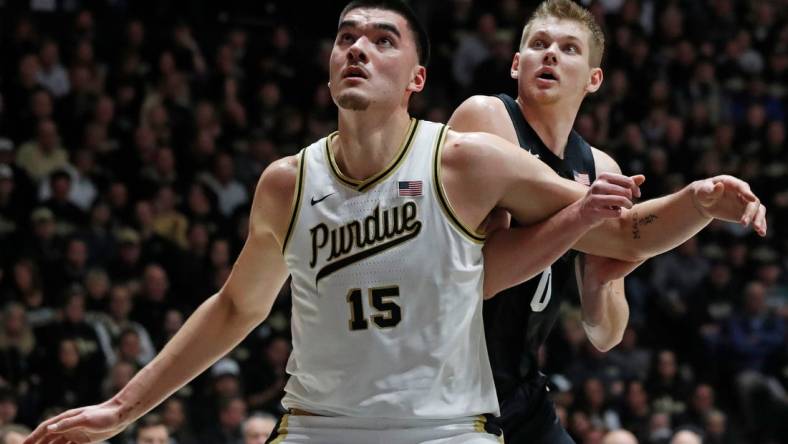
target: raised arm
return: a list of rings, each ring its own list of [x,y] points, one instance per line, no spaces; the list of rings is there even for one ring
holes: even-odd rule
[[[449,200],[454,206],[460,220],[470,227],[479,227],[493,206],[502,207],[521,223],[528,224],[543,220],[585,195],[588,187],[561,178],[548,167],[523,150],[496,136],[482,133],[460,133],[450,132],[442,158],[444,169],[442,176]],[[584,236],[575,246],[579,250],[597,255],[632,261],[638,261],[661,253],[673,248],[699,231],[714,217],[749,224],[753,222],[760,234],[765,233],[765,210],[743,181],[725,176],[694,183],[677,193],[636,205],[631,209],[622,209],[620,217],[606,221]]]
[[[94,443],[115,435],[157,405],[232,349],[257,325],[267,317],[275,299],[288,274],[281,248],[289,220],[290,207],[296,182],[297,160],[292,157],[275,162],[263,174],[258,184],[251,212],[249,233],[245,244],[224,286],[201,305],[160,353],[147,365],[116,395],[102,404],[70,410],[41,424],[23,443],[30,444],[55,442]]]
[[[643,176],[627,177],[619,175],[605,174],[595,181],[588,189],[584,197],[572,203],[544,221],[528,226],[509,227],[508,213],[498,208],[485,232],[491,233],[484,247],[485,274],[484,279],[484,297],[489,298],[503,290],[523,282],[538,274],[557,260],[579,240],[584,234],[607,218],[619,218],[621,208],[628,208],[632,206],[631,197],[633,193],[639,195],[638,185],[643,182]],[[505,219],[497,215],[500,211],[508,215]]]

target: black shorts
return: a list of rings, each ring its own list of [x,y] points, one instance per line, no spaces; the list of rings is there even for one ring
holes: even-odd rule
[[[507,444],[576,444],[558,420],[553,402],[549,397],[546,385],[547,377],[539,373],[539,376],[522,384],[510,395],[501,399],[501,416],[494,419],[503,431],[504,439]]]

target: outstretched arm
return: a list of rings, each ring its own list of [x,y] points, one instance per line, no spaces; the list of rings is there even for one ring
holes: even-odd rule
[[[616,174],[603,174],[591,185],[583,198],[574,202],[546,220],[530,226],[509,227],[508,213],[497,208],[485,232],[492,233],[484,245],[484,297],[489,298],[501,291],[525,281],[539,273],[556,261],[592,228],[600,223],[606,218],[617,218],[620,214],[620,208],[628,208],[632,206],[629,196],[639,196],[639,185],[644,180],[643,176],[627,177]],[[500,217],[499,212],[507,215],[505,220]]]
[[[454,206],[459,217],[467,226],[478,227],[493,207],[502,207],[521,223],[528,224],[543,220],[585,195],[588,187],[561,178],[547,166],[523,150],[496,136],[482,133],[460,133],[450,132],[442,158],[444,169],[442,177],[449,200]],[[765,210],[744,181],[726,176],[693,183],[680,192],[639,204],[630,209],[621,209],[621,217],[605,221],[582,238],[574,247],[584,252],[631,261],[638,261],[672,249],[702,229],[714,217],[748,224],[753,223],[760,235],[765,233]]]
[[[258,324],[266,318],[288,273],[281,251],[282,237],[288,223],[290,203],[295,185],[295,159],[291,157],[275,162],[263,174],[258,186],[251,213],[249,235],[225,285],[218,292],[203,303],[153,361],[147,365],[115,396],[102,404],[71,410],[43,422],[23,443],[32,444],[55,442],[94,443],[115,435],[157,405],[232,349]]]

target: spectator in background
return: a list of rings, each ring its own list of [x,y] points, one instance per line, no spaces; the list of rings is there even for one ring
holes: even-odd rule
[[[148,414],[137,421],[134,436],[134,444],[169,444],[170,436],[167,428],[159,415],[155,414]]]
[[[641,441],[645,442],[648,435],[650,418],[652,413],[649,396],[640,380],[633,380],[628,383],[624,396],[624,404],[621,409],[621,417],[622,425],[628,430],[632,431]]]
[[[134,308],[130,318],[141,324],[150,334],[155,342],[162,336],[166,311],[176,305],[170,292],[170,280],[167,271],[161,266],[157,264],[151,264],[144,267],[143,278],[139,292],[135,298]]]
[[[18,407],[17,395],[13,391],[13,390],[7,387],[0,387],[0,426],[5,426],[13,423],[17,417]]]
[[[288,340],[280,336],[275,336],[263,344],[263,353],[262,357],[256,356],[247,363],[246,372],[248,384],[246,388],[247,400],[250,409],[257,411],[266,411],[270,413],[281,413],[280,401],[284,394],[284,387],[287,380],[286,366],[291,351],[291,347]]]
[[[26,310],[31,327],[35,328],[49,323],[55,316],[54,310],[50,309],[49,302],[45,300],[42,277],[35,261],[25,258],[19,260],[13,265],[12,274],[12,281],[9,288],[6,293],[7,299],[20,301]]]
[[[692,393],[689,404],[684,412],[678,416],[674,422],[680,427],[690,427],[698,429],[703,429],[705,425],[707,416],[716,409],[715,402],[715,393],[713,388],[709,384],[701,383],[696,385]]]
[[[67,150],[60,146],[58,128],[55,122],[47,119],[39,122],[37,126],[36,135],[35,139],[29,141],[20,146],[16,158],[17,165],[24,169],[35,182],[39,183],[50,174],[58,169],[66,168],[69,166]]]
[[[132,363],[125,361],[116,361],[109,369],[107,376],[102,383],[102,397],[112,396],[119,392],[132,378],[137,371],[137,367]]]
[[[176,207],[178,198],[173,188],[169,186],[163,186],[158,189],[153,201],[154,213],[153,227],[156,233],[169,240],[182,249],[188,247],[187,233],[189,221]]]
[[[739,442],[741,438],[734,432],[728,428],[727,419],[726,415],[719,410],[716,409],[711,411],[706,415],[704,425],[704,444],[733,444]]]
[[[64,366],[76,372],[77,364],[82,363],[79,372],[95,381],[103,379],[106,369],[106,358],[100,346],[99,340],[94,328],[86,319],[84,290],[80,287],[72,287],[65,290],[58,319],[36,330],[37,353],[39,366],[44,364],[47,356],[58,356],[59,351]],[[78,354],[78,362],[73,363],[71,359],[66,360],[67,354],[72,350],[61,342],[67,339],[71,340]]]
[[[18,302],[7,302],[2,313],[2,324],[0,328],[0,385],[6,385],[20,395],[25,394],[29,388],[30,358],[36,344],[32,329],[28,322],[25,307]]]
[[[13,424],[0,427],[0,444],[22,444],[25,438],[31,431],[26,427],[21,425]]]
[[[239,396],[231,396],[219,400],[218,418],[213,419],[210,426],[201,434],[202,440],[202,444],[243,444],[243,436],[241,428],[242,423],[246,415],[246,402]]]
[[[190,423],[185,400],[177,396],[173,396],[163,402],[161,409],[161,415],[163,420],[169,431],[173,444],[198,444],[197,438],[192,429]]]
[[[655,357],[652,363],[653,364],[652,371],[646,383],[647,390],[652,400],[652,404],[655,410],[670,415],[680,414],[684,412],[686,408],[686,399],[690,392],[690,383],[680,372],[679,366],[677,362],[676,354],[670,350],[661,350]]]
[[[86,291],[86,309],[91,318],[97,314],[107,312],[109,304],[110,281],[106,271],[101,268],[95,267],[89,269],[83,280],[83,285]]]
[[[769,371],[768,360],[778,352],[785,339],[785,328],[783,320],[767,307],[765,297],[765,287],[758,281],[746,284],[742,311],[733,315],[724,329],[724,354],[729,366],[734,372],[734,379],[738,393],[738,399],[749,430],[757,432],[759,437],[764,430],[770,431],[774,429],[788,410],[788,395],[785,388]]]
[[[234,177],[235,169],[233,159],[228,153],[218,153],[214,159],[212,174],[202,177],[206,184],[211,188],[218,198],[218,207],[219,211],[224,218],[230,218],[236,208],[240,205],[245,204],[248,200],[248,195],[245,187]]]
[[[620,429],[618,430],[614,430],[607,433],[602,440],[601,444],[638,444],[638,441],[633,434],[626,430]]]
[[[59,98],[68,94],[70,87],[68,74],[63,66],[60,62],[59,48],[57,43],[53,40],[47,40],[42,45],[39,54],[40,63],[41,65],[36,77],[37,81],[51,92],[55,97]]]
[[[266,414],[253,414],[243,421],[242,426],[243,440],[243,444],[264,444],[272,433],[277,423],[276,417]]]
[[[108,272],[112,281],[115,283],[129,285],[131,292],[136,292],[140,287],[140,282],[145,265],[142,256],[141,241],[139,235],[135,230],[128,228],[124,228],[117,231],[116,237],[118,246],[116,257],[110,263],[108,267]]]
[[[670,444],[702,444],[703,440],[700,434],[694,431],[688,430],[680,430],[682,431],[677,431],[670,441]]]
[[[108,313],[95,316],[94,324],[101,347],[107,359],[107,366],[111,367],[117,362],[124,359],[116,353],[115,345],[121,342],[122,333],[126,331],[132,331],[136,334],[140,349],[137,358],[139,362],[135,360],[129,361],[135,364],[144,364],[150,361],[155,354],[153,343],[145,327],[129,318],[133,308],[132,296],[128,288],[122,285],[115,285],[109,290]]]
[[[43,407],[57,407],[63,410],[98,401],[100,394],[100,386],[97,382],[95,364],[89,362],[81,357],[77,338],[61,336],[52,355],[57,356],[57,361],[40,370],[40,376],[41,384],[39,390],[39,395]]]
[[[63,235],[68,235],[74,232],[76,228],[84,224],[86,220],[84,212],[70,200],[70,196],[72,187],[72,178],[66,170],[59,169],[52,172],[49,176],[50,193],[47,199],[43,199],[43,192],[41,197],[43,204],[53,212],[57,221],[57,232]]]

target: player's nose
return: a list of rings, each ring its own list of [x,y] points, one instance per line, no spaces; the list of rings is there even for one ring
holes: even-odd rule
[[[367,62],[367,55],[364,46],[367,39],[365,38],[358,38],[351,46],[347,52],[347,56],[349,61],[360,62],[364,63]]]

